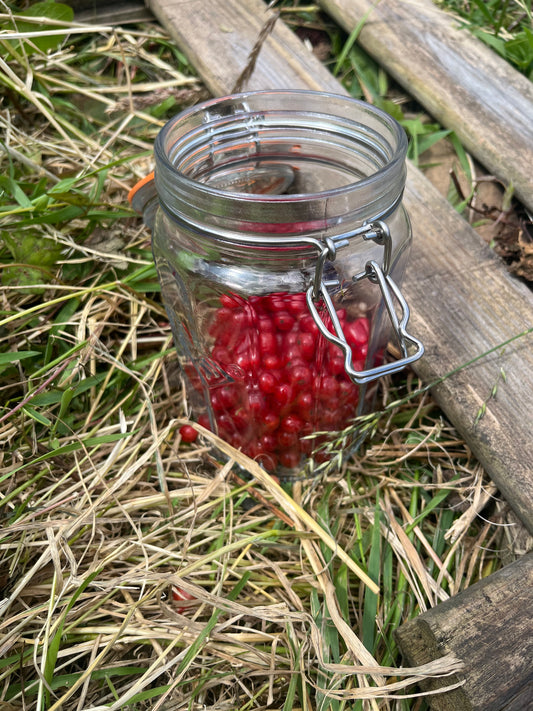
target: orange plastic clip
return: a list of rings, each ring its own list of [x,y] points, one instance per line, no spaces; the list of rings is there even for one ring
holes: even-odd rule
[[[128,193],[128,201],[134,210],[143,216],[143,221],[150,229],[152,228],[158,203],[157,198],[157,193],[155,185],[154,173],[153,171],[137,182]]]

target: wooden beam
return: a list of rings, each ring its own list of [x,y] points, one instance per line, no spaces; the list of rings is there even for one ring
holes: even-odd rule
[[[411,331],[425,342],[427,355],[415,366],[427,384],[435,382],[493,348],[493,353],[445,380],[434,389],[442,409],[463,435],[482,464],[529,530],[533,533],[533,471],[531,463],[531,425],[533,421],[533,333],[498,347],[533,326],[533,294],[526,286],[509,275],[501,262],[419,171],[410,166],[405,199],[413,223],[414,241],[411,262],[403,289],[412,311]],[[185,3],[178,0],[147,0],[155,15],[168,30],[215,95],[230,93],[246,64],[257,37],[270,14],[260,0],[190,0]],[[279,20],[264,45],[245,89],[308,88],[346,94],[342,87],[287,27]],[[497,389],[496,397],[490,397],[495,385]]]
[[[395,631],[395,636],[403,656],[409,665],[421,665],[452,652],[464,665],[464,671],[454,679],[435,679],[421,683],[422,689],[434,691],[457,680],[465,682],[459,688],[430,697],[431,708],[435,711],[524,711],[532,708],[533,697],[533,626],[531,612],[533,608],[533,552],[404,624]]]
[[[272,15],[261,0],[223,0],[190,0],[184,3],[177,0],[146,0],[148,6],[187,56],[214,96],[226,94],[232,92],[241,73],[246,66],[251,50],[267,20]],[[244,88],[248,90],[291,88],[338,91],[339,84],[284,23],[278,21],[273,32],[266,40],[253,73]]]
[[[363,18],[367,18],[358,37],[358,43],[381,65],[444,126],[454,130],[463,144],[483,166],[507,184],[514,186],[516,194],[525,205],[533,210],[533,84],[466,29],[460,29],[459,20],[440,9],[431,0],[321,0],[320,4],[347,32],[351,32]]]
[[[95,23],[114,26],[119,25],[136,23],[153,20],[153,15],[146,7],[142,0],[68,0],[68,4],[75,10],[75,17],[76,21],[87,23]]]
[[[442,381],[431,390],[433,395],[449,419],[459,431],[500,491],[531,533],[533,529],[533,332],[533,292],[507,272],[500,259],[469,226],[418,170],[410,166],[404,202],[412,220],[415,239],[403,291],[412,308],[412,330],[426,346],[426,354],[416,365],[417,372],[426,383],[432,383],[491,349],[496,348],[492,353]],[[501,348],[496,346],[529,330],[528,334]]]

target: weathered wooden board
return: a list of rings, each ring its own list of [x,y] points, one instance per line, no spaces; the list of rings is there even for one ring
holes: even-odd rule
[[[320,0],[320,5],[342,26],[349,32],[369,13],[357,41],[372,56],[436,118],[447,128],[453,128],[465,146],[488,170],[508,184],[514,185],[516,194],[524,204],[533,210],[533,83],[510,66],[466,29],[460,29],[457,19],[437,7],[433,0],[387,0],[377,3],[373,0]]]
[[[411,331],[424,340],[427,355],[417,364],[417,370],[428,384],[433,382],[533,326],[533,294],[526,286],[511,277],[479,237],[439,194],[419,171],[410,167],[406,192],[406,204],[410,212],[415,236],[411,264],[403,291],[412,309]],[[444,411],[463,434],[479,459],[529,530],[533,533],[533,476],[531,433],[533,418],[533,334],[528,334],[444,381],[434,389]],[[250,52],[269,14],[260,0],[191,0],[147,0],[155,15],[172,35],[216,96],[230,92],[246,64]],[[265,42],[245,89],[288,88],[309,88],[345,93],[340,85],[282,22],[278,21],[271,36]],[[506,381],[500,381],[496,398],[489,398],[502,368]],[[476,415],[486,401],[486,414],[476,423]]]
[[[533,293],[524,285],[507,274],[499,259],[425,178],[411,167],[404,200],[416,235],[411,263],[408,269],[404,291],[412,307],[412,329],[426,345],[426,356],[416,364],[416,370],[426,383],[430,383],[516,335],[533,328]],[[533,332],[498,350],[478,362],[446,379],[431,391],[450,420],[461,433],[502,493],[532,532],[533,525]],[[491,397],[492,388],[498,388],[495,397]],[[477,419],[482,407],[486,414]]]
[[[76,21],[87,23],[96,22],[101,25],[114,25],[136,23],[153,19],[153,15],[146,7],[142,0],[67,0],[67,4],[74,8]]]
[[[431,698],[431,708],[435,711],[524,711],[533,707],[533,552],[453,597],[406,623],[396,630],[395,635],[403,655],[410,665],[424,664],[451,652],[464,663],[464,670],[458,679],[432,680],[422,687],[434,690],[463,679],[464,685],[454,690],[438,694]]]
[[[261,0],[248,1],[228,0],[221,2],[214,0],[145,0],[157,18],[173,37],[180,48],[188,57],[213,95],[230,94],[247,63],[248,57],[261,30],[271,14]],[[304,88],[318,90],[338,91],[339,84],[315,58],[284,23],[278,22],[274,31],[267,40],[251,77],[244,89]]]

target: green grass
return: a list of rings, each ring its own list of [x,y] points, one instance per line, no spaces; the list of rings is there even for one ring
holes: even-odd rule
[[[6,710],[59,711],[179,708],[347,710],[387,709],[425,711],[426,700],[403,697],[417,688],[394,671],[400,661],[392,630],[427,607],[465,587],[501,564],[499,550],[508,546],[508,528],[470,518],[473,493],[483,476],[469,449],[413,375],[386,384],[381,411],[369,420],[365,447],[321,480],[281,488],[266,474],[247,482],[213,456],[211,435],[185,446],[178,433],[187,409],[150,250],[150,236],[127,205],[127,190],[150,169],[153,140],[166,118],[207,93],[184,58],[157,25],[87,31],[68,37],[49,36],[40,28],[33,39],[2,38],[0,121],[4,140],[0,154],[0,588],[0,702]],[[355,92],[400,108],[413,136],[413,156],[418,158],[441,131],[410,110],[383,73],[335,28],[329,28],[339,78]],[[506,523],[504,506],[496,499],[485,513],[497,524]],[[60,27],[70,16],[49,5],[39,9]],[[257,474],[255,463],[233,451],[243,473]],[[172,599],[172,586],[185,589],[194,598],[186,604]],[[379,595],[360,582],[360,570],[378,584]],[[15,22],[5,12],[1,27],[12,30]],[[382,699],[384,682],[397,700]],[[18,28],[36,29],[27,15]],[[307,10],[307,21],[317,22],[315,11]]]
[[[533,20],[531,0],[439,0],[438,5],[444,9],[454,13],[461,19],[461,24],[529,79],[533,79]]]

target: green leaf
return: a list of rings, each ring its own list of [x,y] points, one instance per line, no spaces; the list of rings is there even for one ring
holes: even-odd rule
[[[295,698],[298,680],[298,673],[294,673],[290,675],[289,687],[286,693],[286,697],[284,702],[283,711],[291,711],[295,706]]]
[[[62,614],[55,634],[50,643],[46,652],[46,658],[44,672],[44,678],[50,686],[54,677],[54,672],[61,641],[65,621],[68,614],[78,599],[87,587],[92,581],[102,570],[99,569],[88,575],[86,579],[81,583],[80,587],[76,590]],[[48,698],[50,694],[47,689]]]
[[[70,221],[85,214],[87,208],[76,205],[68,205],[64,207],[60,207],[42,215],[39,217],[32,220],[28,220],[25,224],[56,224]]]
[[[43,268],[20,265],[7,266],[2,272],[2,277],[1,281],[4,286],[11,286],[22,287],[20,293],[36,295],[44,294],[45,288],[42,286],[36,286],[43,283]]]
[[[57,404],[61,401],[62,395],[61,391],[57,390],[52,390],[39,393],[31,399],[32,405],[35,407],[49,407]]]
[[[33,204],[21,188],[18,182],[11,177],[4,175],[0,175],[0,188],[4,189],[7,193],[11,195],[18,205],[24,208],[32,208]]]
[[[378,596],[367,587],[365,588],[363,618],[362,623],[362,640],[364,645],[370,652],[374,652],[376,622],[378,603]],[[368,562],[368,574],[376,583],[379,579],[381,560],[381,535],[380,531],[381,509],[377,501],[374,512],[374,520],[371,538],[371,547]]]
[[[17,352],[12,352],[0,353],[0,366],[13,363],[18,362],[25,359],[30,358],[41,355],[40,351],[21,351]]]
[[[69,409],[71,402],[75,395],[74,388],[71,386],[66,388],[62,395],[61,400],[60,409],[51,433],[53,435],[56,431],[58,425],[65,417]]]
[[[335,588],[341,613],[347,621],[349,618],[349,587],[350,583],[347,565],[343,564],[339,567],[339,571],[335,577]]]
[[[449,136],[450,143],[451,143],[459,160],[461,167],[463,171],[467,177],[472,189],[472,177],[471,164],[469,160],[466,152],[462,144],[455,133],[452,131]]]
[[[444,488],[436,491],[433,497],[426,505],[423,511],[415,517],[413,517],[413,521],[405,527],[406,534],[408,534],[417,526],[435,509],[449,496],[452,491],[452,488]]]
[[[374,6],[371,6],[367,12],[361,17],[350,34],[339,56],[333,71],[334,76],[336,76],[354,45],[369,16],[374,10]]]
[[[175,97],[170,96],[164,100],[159,104],[150,108],[150,114],[156,118],[161,118],[165,116],[170,110],[174,108],[177,103]]]
[[[53,192],[53,197],[59,201],[66,203],[70,205],[83,206],[87,206],[92,204],[90,196],[83,193],[79,191],[61,192]]]
[[[130,698],[127,709],[134,708],[134,703],[136,708],[140,708],[135,705],[148,700],[157,698],[163,695],[170,688],[170,684],[167,685],[153,688],[139,692]]]
[[[44,25],[34,22],[21,20],[17,21],[16,31],[22,33],[37,33],[37,36],[28,39],[5,41],[5,45],[16,53],[20,51],[22,42],[26,56],[39,50],[45,53],[60,46],[67,36],[68,30],[63,34],[47,34],[46,29],[56,29],[66,23],[70,23],[74,18],[74,10],[66,4],[51,2],[39,2],[30,6],[26,11],[16,13],[20,16],[30,18],[45,18],[58,24]],[[0,24],[0,30],[13,30],[13,22],[5,21]]]
[[[4,373],[14,368],[14,364],[23,360],[31,358],[39,358],[42,354],[37,351],[23,351],[17,352],[0,353],[0,374]]]
[[[159,293],[161,290],[160,283],[157,281],[153,281],[149,282],[134,282],[132,286],[137,293]]]
[[[31,230],[26,231],[22,230],[12,232],[2,231],[1,237],[16,261],[21,262],[40,267],[53,265],[59,257],[62,249],[54,240],[44,237],[35,231]]]
[[[45,278],[51,279],[50,268],[55,265],[61,254],[61,246],[49,239],[32,230],[20,230],[11,232],[3,231],[0,236],[11,253],[16,264],[8,265],[2,270],[1,281],[4,286],[14,286],[27,287],[22,293],[42,294],[44,289],[35,285],[42,284]]]
[[[11,656],[0,659],[0,670],[18,662],[23,661],[31,657],[33,653],[33,649],[30,648],[23,651],[21,650],[20,654],[11,655]]]
[[[95,680],[106,679],[107,677],[140,675],[146,672],[144,667],[125,666],[123,667],[115,667],[96,669],[91,673],[90,680]],[[19,682],[10,685],[7,690],[5,698],[9,700],[24,691],[24,695],[28,697],[37,695],[39,685],[39,679],[31,682],[26,681],[23,687]],[[55,675],[51,681],[50,686],[53,691],[73,686],[78,680],[82,674],[81,672]],[[5,660],[5,666],[15,663],[19,663],[22,658],[26,658],[32,654],[33,650],[28,650],[22,655],[15,655],[10,657]],[[4,662],[0,661],[0,669]]]
[[[515,37],[505,43],[505,56],[521,70],[526,71],[533,65],[533,32],[527,28],[523,28],[525,29]]]
[[[76,184],[80,182],[80,176],[73,176],[75,177],[63,178],[48,190],[48,194],[54,196],[63,194],[73,189]]]
[[[48,427],[49,427],[53,424],[50,419],[40,413],[32,407],[26,404],[22,409],[27,414],[38,423]]]
[[[34,3],[26,10],[19,14],[25,17],[43,17],[47,19],[55,21],[60,25],[72,22],[74,15],[73,9],[69,5],[55,2],[52,0],[45,0],[47,1]],[[34,23],[31,23],[33,28],[37,27]]]
[[[390,100],[377,97],[376,102],[376,106],[377,106],[394,118],[399,122],[405,121],[404,115],[400,105]]]
[[[505,40],[481,29],[473,29],[472,32],[475,36],[483,42],[490,47],[498,54],[504,58],[506,52],[505,47],[506,43]]]
[[[422,153],[444,138],[448,136],[451,132],[450,130],[439,130],[419,138],[419,145],[418,143],[419,152]]]
[[[494,18],[486,4],[486,0],[472,0],[474,4],[478,7],[485,20],[489,25],[489,26],[493,26],[495,22],[495,18]]]
[[[60,330],[69,324],[69,322],[78,309],[80,303],[79,299],[74,298],[64,304],[57,315],[54,320],[54,325],[50,328],[49,335],[44,353],[43,361],[46,365],[51,361],[54,351],[55,353],[58,346],[61,352],[64,352],[64,342],[56,337]]]

